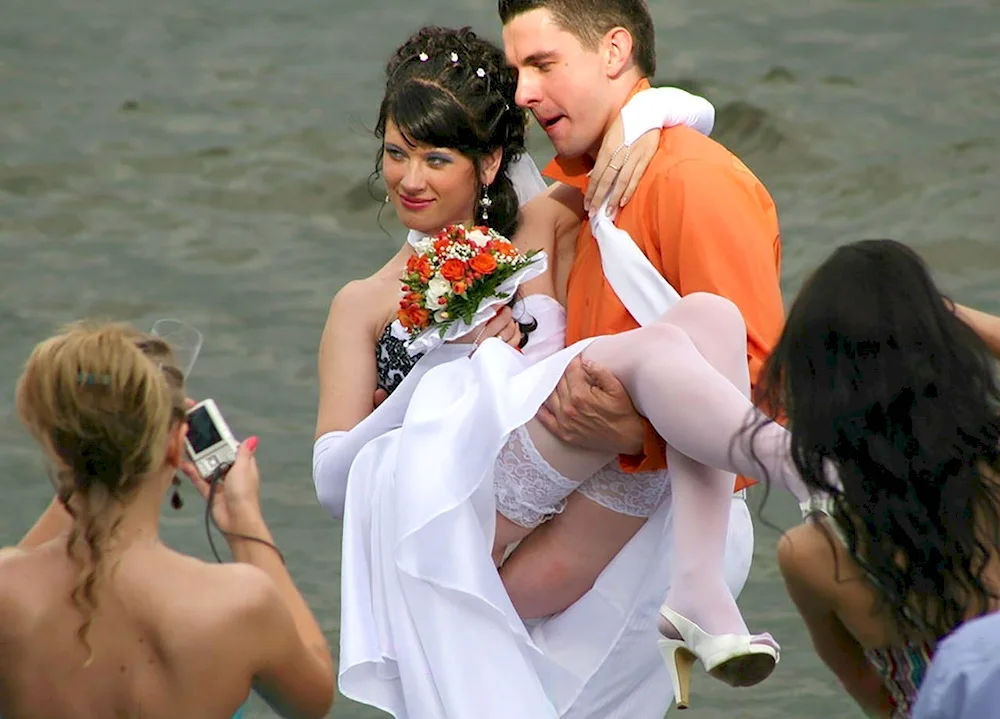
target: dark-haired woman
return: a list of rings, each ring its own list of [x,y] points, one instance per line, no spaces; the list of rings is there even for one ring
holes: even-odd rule
[[[804,619],[817,652],[855,700],[871,716],[907,718],[937,642],[964,621],[1000,608],[1000,394],[988,342],[997,336],[998,318],[954,305],[940,294],[921,259],[905,245],[886,240],[859,242],[839,248],[805,283],[789,314],[785,330],[760,376],[760,402],[787,415],[794,464],[817,499],[807,508],[808,520],[785,534],[777,552],[786,587]]]

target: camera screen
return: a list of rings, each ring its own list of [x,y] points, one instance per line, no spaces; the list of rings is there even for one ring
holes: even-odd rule
[[[205,407],[200,407],[187,415],[189,425],[187,438],[195,455],[200,454],[214,445],[222,442],[222,438],[217,429],[210,415]]]

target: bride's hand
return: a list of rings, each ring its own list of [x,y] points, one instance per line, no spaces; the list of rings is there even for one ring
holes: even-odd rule
[[[584,207],[592,217],[602,203],[604,197],[611,192],[608,204],[609,212],[612,216],[631,199],[636,188],[658,147],[660,139],[660,128],[648,131],[627,148],[624,144],[624,124],[620,113],[605,136],[591,172],[588,186],[584,200]]]
[[[477,327],[470,332],[452,341],[458,344],[480,344],[487,338],[496,337],[516,348],[520,343],[522,335],[519,325],[513,318],[510,306],[503,305],[493,318],[483,325]]]

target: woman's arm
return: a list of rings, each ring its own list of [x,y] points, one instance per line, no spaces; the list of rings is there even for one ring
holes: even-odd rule
[[[328,432],[350,430],[373,411],[373,399],[377,383],[377,371],[375,355],[376,297],[372,286],[366,281],[354,281],[344,286],[333,299],[321,338],[318,357],[319,394],[316,433],[317,438]]]
[[[835,675],[858,705],[871,716],[891,718],[894,707],[893,702],[880,676],[865,657],[863,648],[847,629],[837,614],[831,588],[836,579],[835,557],[826,537],[814,526],[804,524],[789,531],[780,539],[778,547],[778,561],[788,593],[807,627],[817,654]]]
[[[607,207],[611,216],[631,198],[649,163],[659,147],[662,129],[682,125],[689,127],[707,136],[714,128],[715,108],[708,100],[676,87],[662,87],[643,90],[634,95],[622,109],[604,137],[593,168],[585,195],[585,208],[592,213],[607,197]]]
[[[37,547],[49,541],[70,528],[72,524],[72,518],[57,497],[54,497],[33,526],[28,531],[16,546],[22,549],[29,549]]]
[[[633,96],[621,111],[621,117],[623,124],[623,142],[627,145],[631,145],[648,131],[682,125],[687,126],[707,136],[714,128],[715,108],[707,99],[675,87],[655,87],[640,92]]]
[[[955,304],[955,314],[972,328],[980,337],[989,348],[996,358],[1000,359],[1000,317],[967,307]]]
[[[548,257],[548,268],[546,272],[523,283],[518,290],[521,295],[543,294],[554,298],[561,302],[565,295],[566,280],[575,255],[575,240],[585,216],[582,199],[578,190],[561,183],[555,183],[533,198],[522,207],[517,232],[511,240],[521,252],[544,251]]]
[[[349,473],[355,458],[367,443],[401,425],[411,396],[423,374],[439,364],[469,355],[469,345],[445,343],[421,358],[394,392],[374,409],[374,398],[377,382],[375,328],[379,318],[370,311],[376,304],[369,289],[360,283],[349,283],[334,299],[323,335],[319,355],[320,399],[313,455],[313,478],[318,500],[331,516],[341,518],[344,512]]]
[[[260,478],[255,456],[258,443],[254,436],[240,444],[232,468],[213,485],[198,473],[197,468],[190,462],[182,463],[181,468],[203,499],[213,498],[212,515],[229,546],[235,563],[212,570],[227,573],[225,584],[237,602],[228,612],[230,631],[238,633],[234,640],[241,659],[251,666],[254,688],[280,716],[296,719],[319,719],[328,713],[334,697],[335,667],[326,638],[315,616],[292,579],[262,513],[260,505]]]

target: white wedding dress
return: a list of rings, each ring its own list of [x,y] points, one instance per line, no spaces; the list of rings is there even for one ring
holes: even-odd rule
[[[539,323],[522,355],[497,339],[487,340],[468,358],[468,346],[446,345],[425,355],[383,404],[351,432],[331,433],[350,458],[345,491],[315,477],[320,500],[332,513],[343,516],[339,687],[344,696],[383,709],[399,719],[492,719],[564,717],[574,719],[661,719],[671,702],[671,682],[657,646],[656,616],[668,588],[672,548],[670,494],[599,577],[590,591],[561,614],[525,625],[514,610],[491,558],[496,509],[493,478],[496,457],[512,431],[529,421],[556,385],[567,364],[593,339],[563,349],[565,310],[551,298],[537,295],[524,298],[524,309]],[[607,277],[629,311],[643,324],[661,315],[678,297],[629,237],[599,211],[592,222]],[[752,523],[744,499],[734,496],[726,556],[726,582],[737,597],[748,575],[753,549]],[[313,467],[323,462],[321,437]]]

